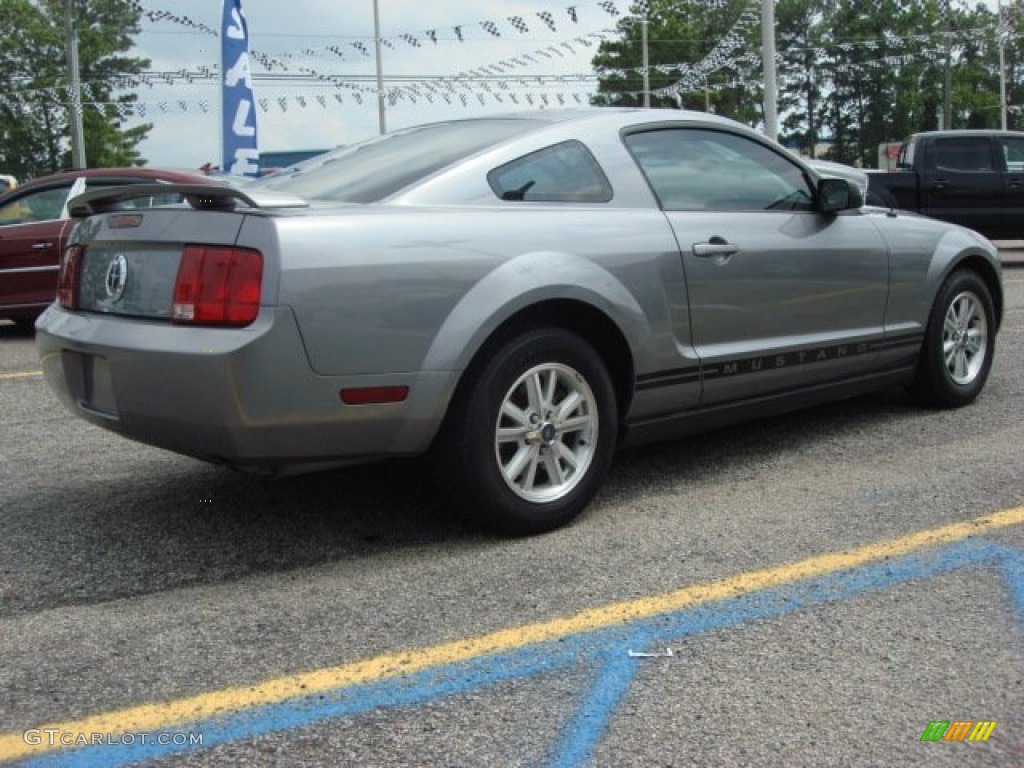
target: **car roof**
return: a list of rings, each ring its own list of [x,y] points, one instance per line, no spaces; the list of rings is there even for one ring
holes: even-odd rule
[[[571,121],[580,122],[628,122],[639,115],[646,119],[638,122],[651,122],[699,120],[706,123],[713,123],[735,127],[749,128],[727,118],[712,114],[690,110],[659,108],[625,107],[570,107],[551,109],[514,111],[475,117],[461,118],[436,122],[468,122],[501,119],[526,119],[536,122],[545,122],[553,124]]]
[[[925,137],[937,136],[958,138],[967,137],[984,137],[1003,136],[1024,137],[1024,132],[1018,131],[1006,131],[995,129],[957,129],[953,130],[933,131],[925,131],[916,133],[909,136],[910,140],[914,140]]]

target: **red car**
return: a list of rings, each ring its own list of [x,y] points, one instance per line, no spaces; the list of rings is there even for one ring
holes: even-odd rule
[[[66,171],[32,180],[0,196],[0,317],[28,326],[55,298],[59,260],[74,224],[67,215],[66,202],[71,197],[85,191],[108,186],[153,182],[207,184],[221,183],[197,171],[171,170],[132,167]],[[149,207],[154,205],[181,202],[179,195],[130,201],[133,207]]]

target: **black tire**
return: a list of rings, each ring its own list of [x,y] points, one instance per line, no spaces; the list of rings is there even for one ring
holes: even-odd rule
[[[958,270],[950,275],[940,288],[930,314],[917,370],[909,391],[919,402],[933,407],[956,408],[973,402],[985,385],[991,368],[995,347],[995,312],[991,295],[984,281],[974,271]]]
[[[496,347],[482,366],[468,371],[466,385],[461,387],[433,452],[434,466],[446,490],[466,514],[486,527],[504,534],[523,535],[552,531],[578,516],[595,494],[611,462],[617,439],[617,408],[610,376],[599,354],[579,336],[558,328],[537,328],[522,333]]]

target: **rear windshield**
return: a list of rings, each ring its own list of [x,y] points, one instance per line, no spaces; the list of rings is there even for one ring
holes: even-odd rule
[[[504,118],[457,121],[427,125],[398,131],[322,155],[253,183],[261,187],[273,189],[309,200],[326,200],[355,203],[371,203],[387,197],[468,156],[534,129],[543,122],[537,120]]]

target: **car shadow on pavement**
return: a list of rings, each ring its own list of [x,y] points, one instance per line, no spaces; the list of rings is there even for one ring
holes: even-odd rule
[[[35,328],[30,324],[17,324],[11,321],[5,320],[0,320],[0,341],[7,339],[29,339],[35,336]]]
[[[453,511],[421,461],[392,461],[284,478],[245,475],[111,437],[103,454],[92,458],[75,457],[72,474],[55,467],[52,480],[9,489],[0,559],[0,616],[53,606],[95,602],[196,585],[230,582],[254,575],[385,555],[408,548],[435,549],[441,554],[463,549],[519,546],[515,540],[504,542],[475,528]],[[880,433],[919,432],[921,442],[934,439],[919,420],[956,419],[956,413],[919,410],[898,390],[620,453],[595,503],[567,535],[582,536],[587,525],[602,525],[601,509],[655,492],[670,493],[729,480],[731,472],[770,473],[776,465],[834,452],[837,460],[876,455]]]
[[[442,546],[447,550],[488,540],[449,510],[418,462],[397,461],[278,479],[246,475],[116,440],[111,443],[117,455],[105,455],[92,474],[70,477],[44,487],[11,489],[2,516],[6,534],[0,542],[0,617],[48,607],[105,601],[187,586],[228,582],[249,576],[373,556],[410,547]],[[131,466],[131,474],[106,468]],[[142,456],[130,465],[132,451]]]

